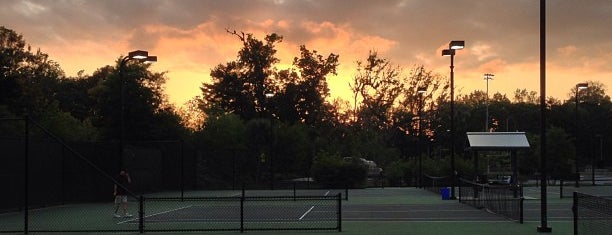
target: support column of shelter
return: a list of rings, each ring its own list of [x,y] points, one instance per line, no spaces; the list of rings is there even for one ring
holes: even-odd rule
[[[473,164],[474,168],[473,179],[475,182],[479,182],[480,181],[479,176],[479,170],[478,172],[479,166],[479,156],[478,151],[473,151]]]
[[[518,192],[519,187],[518,182],[518,171],[517,156],[517,152],[516,150],[512,150],[511,153],[511,167],[512,171],[511,184],[514,188],[514,198],[518,198],[519,195]]]

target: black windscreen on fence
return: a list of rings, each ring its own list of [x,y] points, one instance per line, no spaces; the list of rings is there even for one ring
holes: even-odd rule
[[[211,190],[189,191],[190,197],[185,197],[185,190],[196,188],[198,177],[196,173],[201,162],[194,150],[186,150],[181,140],[157,141],[126,141],[121,152],[117,142],[65,142],[34,121],[27,118],[0,119],[0,146],[3,150],[0,160],[0,183],[5,190],[0,195],[0,233],[122,232],[169,231],[248,230],[341,230],[341,199],[348,200],[348,189],[311,191],[310,179],[306,181],[308,190],[299,190],[296,182],[289,182],[293,190],[254,190],[227,197],[203,198],[194,195]],[[120,167],[126,167],[130,173],[132,184],[124,186],[128,192],[127,213],[117,213],[113,198],[113,190]],[[141,195],[159,195],[160,191],[172,197],[146,197]],[[236,168],[236,175],[240,176],[241,168]],[[235,176],[234,183],[243,178]],[[276,195],[280,191],[285,192],[282,196]],[[276,189],[283,185],[277,184]],[[343,199],[341,193],[346,195]]]

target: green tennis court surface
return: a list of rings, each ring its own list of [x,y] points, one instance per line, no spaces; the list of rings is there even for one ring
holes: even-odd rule
[[[441,196],[422,189],[412,188],[392,188],[350,189],[348,201],[342,200],[342,232],[332,231],[246,231],[247,234],[444,234],[538,234],[536,229],[540,222],[540,194],[539,187],[525,187],[524,192],[525,199],[524,210],[525,224],[517,223],[498,215],[463,204],[455,200],[441,200]],[[161,200],[147,199],[145,206],[146,231],[171,228],[195,228],[202,227],[216,229],[228,228],[240,223],[239,205],[235,201]],[[113,203],[87,203],[47,207],[30,211],[30,229],[51,228],[55,230],[106,230],[107,232],[72,234],[106,234],[115,230],[131,230],[122,234],[136,234],[138,230],[138,218],[113,218]],[[296,203],[289,201],[255,201],[245,204],[244,223],[256,224],[260,223],[280,229],[293,226],[304,221],[325,227],[333,227],[335,222],[331,222],[336,215],[334,205],[312,201]],[[553,234],[572,234],[572,198],[559,198],[559,188],[551,186],[548,190],[548,224],[553,230]],[[23,228],[23,213],[8,212],[0,215],[0,227],[2,231],[19,230]],[[241,191],[199,191],[185,193],[185,197],[238,197]],[[605,186],[598,186],[598,188],[581,187],[580,189],[605,193],[612,188]],[[161,198],[178,195],[174,191],[145,196]],[[289,193],[281,190],[257,192],[263,194],[278,195]],[[206,234],[238,234],[240,231],[211,231]],[[130,211],[136,216],[138,202],[130,202]],[[189,232],[156,232],[155,234],[181,234]],[[336,192],[323,190],[314,194],[331,194]]]

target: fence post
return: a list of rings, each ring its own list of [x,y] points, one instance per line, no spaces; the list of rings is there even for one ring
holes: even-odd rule
[[[463,186],[462,188],[463,183],[460,178],[458,185],[457,184],[458,188],[458,198],[459,196],[458,201],[461,202],[462,202],[462,192]]]
[[[179,140],[180,144],[180,153],[181,157],[180,162],[181,166],[180,167],[180,174],[181,180],[180,184],[181,196],[181,201],[185,200],[184,199],[185,183],[185,172],[184,174],[185,168],[184,170],[185,166],[184,145],[184,141],[181,139]]]
[[[349,201],[347,200],[349,200],[348,191],[348,186],[346,186],[345,191],[345,200]]]
[[[28,235],[29,227],[28,229],[29,221],[29,117],[26,115],[24,118],[25,126],[24,153],[25,154],[24,159],[24,233]]]
[[[521,196],[520,199],[519,218],[519,223],[522,224],[523,224],[524,220],[524,208],[523,210],[524,202],[524,197]]]
[[[240,208],[240,232],[243,233],[244,231],[244,211],[245,193],[245,185],[246,184],[242,183],[241,195]]]
[[[138,211],[139,217],[139,231],[141,234],[144,233],[144,200],[145,200],[143,196],[141,194],[139,197],[139,213]]]
[[[572,207],[573,217],[573,229],[574,235],[578,235],[578,194],[577,192],[573,192],[573,203]]]
[[[341,193],[339,193],[338,192],[337,197],[338,211],[337,209],[338,216],[338,232],[342,232],[342,200]]]
[[[560,179],[560,198],[563,199],[563,188],[564,180],[562,179]]]
[[[294,180],[293,185],[293,200],[296,201],[296,195],[297,197],[296,188],[296,183]]]

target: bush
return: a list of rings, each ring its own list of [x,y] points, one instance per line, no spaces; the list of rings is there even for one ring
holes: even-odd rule
[[[388,185],[393,186],[405,186],[410,184],[415,175],[414,170],[414,165],[411,161],[405,160],[397,160],[388,166],[385,170],[385,176]]]
[[[355,161],[344,161],[340,156],[324,153],[320,153],[315,159],[311,171],[312,171],[312,175],[315,181],[325,187],[338,188],[350,187],[351,188],[359,188],[364,187],[367,175],[367,167]]]

